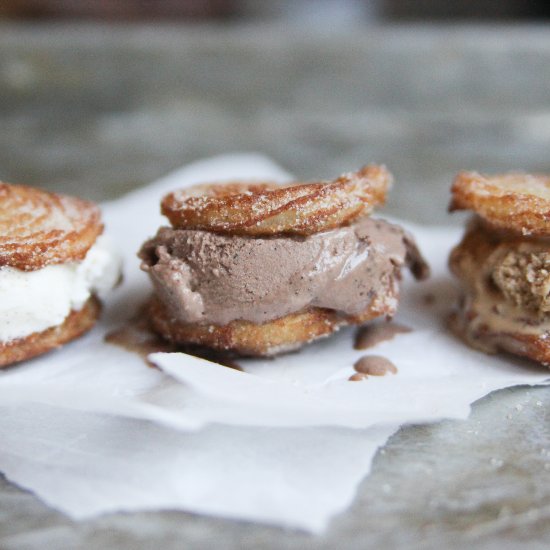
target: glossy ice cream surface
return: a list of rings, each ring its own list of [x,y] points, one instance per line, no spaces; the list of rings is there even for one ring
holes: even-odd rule
[[[365,218],[352,225],[306,237],[280,236],[265,238],[225,235],[204,231],[161,228],[155,237],[144,244],[140,253],[143,269],[149,273],[159,297],[178,321],[224,325],[237,319],[263,323],[312,306],[331,309],[347,315],[357,315],[371,306],[391,316],[397,307],[398,283],[402,266],[409,262],[419,268],[422,262],[413,242],[400,227],[378,219]]]

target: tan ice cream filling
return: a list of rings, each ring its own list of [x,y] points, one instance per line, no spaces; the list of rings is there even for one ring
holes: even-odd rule
[[[460,307],[460,320],[466,338],[476,347],[493,352],[498,342],[495,337],[509,335],[533,335],[544,338],[550,331],[550,252],[550,239],[525,237],[495,231],[490,233],[479,221],[474,221],[464,239],[451,256],[451,268],[460,279],[465,288]]]

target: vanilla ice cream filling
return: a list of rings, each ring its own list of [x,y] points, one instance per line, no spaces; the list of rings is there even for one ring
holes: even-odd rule
[[[33,271],[23,271],[8,266],[0,267],[0,342],[8,342],[62,324],[72,310],[77,311],[81,309],[92,294],[102,297],[115,286],[119,279],[121,262],[109,239],[102,235],[96,241],[82,261],[47,266]]]

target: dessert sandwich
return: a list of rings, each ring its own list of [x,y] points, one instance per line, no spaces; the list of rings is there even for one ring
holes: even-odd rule
[[[271,356],[296,349],[307,343],[330,334],[345,325],[361,324],[381,316],[392,317],[397,307],[402,267],[408,266],[417,278],[427,277],[428,269],[412,238],[398,226],[368,216],[375,206],[384,202],[392,177],[385,168],[371,165],[330,182],[298,183],[282,186],[272,183],[234,183],[201,185],[171,193],[162,200],[161,211],[170,220],[171,227],[161,227],[155,237],[145,242],[139,253],[143,269],[150,275],[155,292],[148,309],[152,328],[166,339],[182,346],[194,345],[245,356]]]
[[[104,236],[98,207],[90,202],[25,186],[0,183],[0,368],[46,352],[78,337],[93,326],[100,313],[100,298],[120,280],[120,261]]]
[[[515,173],[487,176],[472,172],[463,172],[458,175],[453,183],[450,210],[471,209],[474,214],[468,225],[463,240],[452,250],[449,261],[450,268],[461,284],[462,290],[458,305],[451,318],[451,328],[471,346],[488,353],[503,351],[526,357],[546,365],[550,365],[550,177]]]

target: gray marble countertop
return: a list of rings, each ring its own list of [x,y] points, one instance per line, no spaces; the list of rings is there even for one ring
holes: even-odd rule
[[[31,26],[0,23],[0,179],[37,185],[98,200],[114,197],[195,159],[209,155],[241,150],[264,152],[301,178],[327,178],[372,161],[387,163],[397,180],[385,211],[403,218],[426,223],[461,223],[464,219],[446,214],[449,186],[454,174],[463,168],[491,171],[518,169],[550,172],[550,34],[547,27],[366,27],[342,32],[269,27],[179,27]],[[376,456],[372,474],[363,482],[353,507],[335,520],[327,534],[319,538],[273,528],[172,512],[111,515],[78,524],[51,510],[34,497],[0,478],[0,547],[4,549],[207,548],[451,548],[547,548],[550,543],[550,388],[515,388],[490,395],[475,404],[470,420],[402,428]]]

